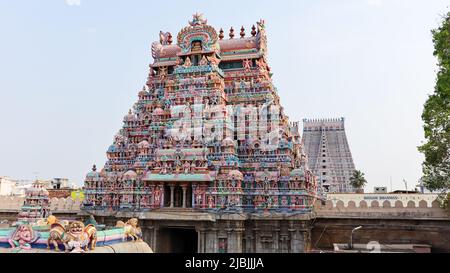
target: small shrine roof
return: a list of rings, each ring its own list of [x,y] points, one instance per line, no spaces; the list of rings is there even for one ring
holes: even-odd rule
[[[257,37],[249,37],[245,38],[238,38],[222,40],[219,41],[221,52],[233,51],[245,49],[258,49],[258,42]]]
[[[174,44],[172,45],[163,45],[161,50],[159,51],[158,52],[158,58],[163,58],[176,57],[177,55],[177,54],[181,52],[181,48],[178,45]]]

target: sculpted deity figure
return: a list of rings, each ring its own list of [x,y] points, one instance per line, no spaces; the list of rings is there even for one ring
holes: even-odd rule
[[[204,66],[208,64],[208,61],[204,55],[203,56],[200,62],[198,63],[202,66]]]
[[[155,188],[154,197],[154,204],[157,205],[159,204],[161,199],[160,200],[161,196],[161,192],[158,186]]]
[[[252,65],[252,61],[248,59],[244,60],[243,61],[243,68],[247,71],[249,71]]]
[[[167,170],[168,166],[167,167],[167,162],[164,162],[161,169],[160,173],[163,174],[167,174]]]
[[[297,200],[296,196],[292,196],[290,202],[291,204],[291,208],[295,208],[296,206],[296,201],[297,203],[296,198]]]
[[[210,208],[214,208],[215,204],[214,203],[214,198],[212,196],[208,196],[208,207]]]
[[[22,224],[17,227],[17,228],[13,233],[11,237],[8,241],[12,248],[16,248],[16,247],[28,250],[29,249],[31,249],[31,244],[37,240],[39,235],[35,232],[34,232],[31,226],[31,225],[26,224]]]
[[[299,188],[299,184],[298,180],[294,180],[294,189],[298,190]]]
[[[187,160],[184,164],[184,173],[186,174],[190,172],[190,166],[191,166],[189,162]]]
[[[160,67],[159,70],[159,76],[163,77],[167,75],[167,67]]]
[[[183,65],[185,67],[190,67],[192,65],[191,62],[190,58],[188,57],[187,57]]]
[[[203,205],[202,204],[202,195],[201,194],[197,194],[196,197],[196,204],[199,206]]]

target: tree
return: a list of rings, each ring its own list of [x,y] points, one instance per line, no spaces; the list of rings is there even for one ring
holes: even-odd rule
[[[364,177],[365,174],[359,170],[355,170],[350,178],[350,183],[355,189],[359,189],[360,190],[364,187],[367,182],[365,178]]]
[[[443,195],[448,191],[450,184],[450,160],[449,156],[450,152],[450,12],[445,16],[441,25],[436,29],[432,30],[434,46],[434,51],[433,55],[437,57],[438,65],[438,69],[434,91],[428,98],[424,105],[424,109],[422,115],[422,119],[424,123],[424,133],[426,141],[422,146],[418,147],[419,151],[424,154],[425,159],[422,165],[423,175],[422,180],[427,188],[433,191],[437,190],[442,191]]]

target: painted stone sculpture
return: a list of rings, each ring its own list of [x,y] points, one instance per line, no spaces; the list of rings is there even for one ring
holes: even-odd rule
[[[67,244],[68,240],[67,234],[65,234],[65,227],[60,223],[55,223],[51,225],[51,230],[50,228],[49,236],[47,242],[47,249],[51,249],[50,244],[53,244],[54,248],[56,251],[60,251],[58,244],[64,244],[65,248],[66,251],[68,248]]]
[[[65,227],[61,223],[56,223],[52,225],[47,243],[47,247],[49,250],[52,243],[56,251],[60,251],[58,244],[60,243],[64,245],[66,252],[82,252],[87,251],[89,247],[91,250],[95,249],[96,244],[97,240],[97,233],[96,229],[94,225],[90,224],[86,226],[80,221],[73,221]]]
[[[17,227],[17,228],[12,234],[9,240],[8,241],[12,248],[20,248],[28,250],[31,249],[31,244],[37,240],[38,240],[39,236],[38,232],[36,232],[33,230],[31,225],[27,224],[22,224]]]
[[[138,228],[138,219],[136,218],[131,218],[125,223],[122,221],[117,221],[116,226],[117,227],[122,227],[124,228],[123,241],[124,241],[129,238],[131,238],[133,242],[134,241],[142,241],[141,236],[142,236],[142,232],[140,228],[139,226]]]

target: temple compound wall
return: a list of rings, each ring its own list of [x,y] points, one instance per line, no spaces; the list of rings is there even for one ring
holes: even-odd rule
[[[327,250],[332,249],[335,243],[345,244],[349,243],[351,233],[354,228],[361,226],[362,228],[356,231],[353,238],[355,244],[367,244],[371,242],[382,245],[399,244],[420,244],[431,245],[431,252],[450,252],[450,210],[441,208],[436,199],[437,195],[429,194],[403,194],[399,195],[391,194],[355,194],[347,195],[339,194],[331,195],[327,197],[333,200],[327,200],[324,204],[317,202],[315,207],[316,219],[311,235],[313,248],[317,250]],[[390,200],[383,200],[386,198],[390,196]],[[368,196],[372,198],[363,198]]]
[[[333,248],[333,243],[348,243],[352,229],[360,225],[364,227],[355,234],[355,243],[366,244],[371,241],[376,241],[382,244],[424,244],[431,245],[432,252],[450,252],[450,211],[440,208],[437,201],[432,201],[430,206],[425,206],[426,195],[412,196],[408,198],[416,198],[416,201],[409,200],[400,207],[400,202],[394,201],[392,207],[383,201],[380,205],[377,200],[356,202],[351,200],[345,202],[341,200],[329,200],[324,203],[317,202],[313,212],[307,216],[303,215],[289,216],[260,214],[256,215],[234,214],[214,214],[195,211],[190,209],[169,211],[165,210],[146,212],[96,212],[96,220],[100,223],[114,226],[118,220],[126,220],[132,217],[138,217],[143,233],[143,238],[156,253],[172,252],[199,253],[241,252],[248,253],[263,253],[267,252],[286,253],[306,252],[312,250],[328,250]],[[90,212],[80,210],[79,203],[66,199],[51,199],[50,205],[52,214],[60,218],[76,219],[84,216]],[[0,220],[15,221],[24,199],[17,197],[0,197]]]

